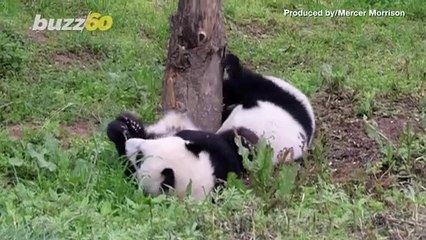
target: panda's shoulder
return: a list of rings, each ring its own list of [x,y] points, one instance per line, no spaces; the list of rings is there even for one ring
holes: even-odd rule
[[[232,153],[232,148],[228,144],[228,143],[222,135],[217,134],[204,131],[190,130],[185,130],[178,132],[175,136],[179,137],[190,143],[186,146],[191,148],[189,150],[198,154],[199,152],[204,151],[210,154],[212,158],[219,156],[220,159],[212,159],[212,161],[226,160],[235,156]],[[226,159],[222,158],[226,155]]]

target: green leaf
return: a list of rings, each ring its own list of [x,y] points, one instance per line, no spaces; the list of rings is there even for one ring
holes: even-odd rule
[[[364,115],[363,120],[365,128],[365,131],[368,136],[369,137],[376,141],[378,144],[382,146],[383,144],[382,138],[378,130],[373,124],[369,122],[365,116]]]
[[[249,156],[250,152],[249,149],[245,148],[242,143],[241,137],[238,135],[237,134],[234,140],[235,140],[235,144],[237,145],[238,149],[238,154],[243,157],[242,158],[244,168],[248,170],[249,172],[252,171],[253,171],[255,164],[254,166],[254,162],[252,162],[249,160]]]
[[[192,179],[191,179],[188,184],[186,188],[186,192],[187,196],[191,196],[192,194]]]
[[[8,162],[13,166],[22,166],[24,162],[22,159],[17,158],[13,157],[14,158],[9,158]]]
[[[46,149],[44,149],[40,152],[38,152],[34,149],[33,144],[29,143],[27,145],[27,149],[31,157],[36,159],[40,168],[45,168],[52,172],[56,170],[57,168],[57,166],[53,163],[49,162],[45,160],[44,156],[46,152]]]
[[[100,213],[103,215],[107,215],[112,212],[111,203],[108,201],[104,201],[104,203],[103,201],[100,209]]]
[[[80,158],[74,162],[74,169],[72,169],[71,174],[72,172],[72,176],[80,177],[85,178],[89,173],[90,166],[89,166],[88,162]]]
[[[262,139],[260,142],[255,161],[259,164],[259,169],[256,175],[257,175],[258,178],[260,182],[265,184],[270,182],[269,179],[272,174],[273,170],[273,163],[272,158],[273,152],[271,147],[270,147],[265,139]]]
[[[283,164],[283,165],[280,172],[279,179],[279,184],[278,193],[280,198],[284,199],[288,199],[290,197],[293,187],[294,189],[296,179],[298,172],[298,168],[297,164],[293,163],[289,164]]]
[[[227,181],[226,183],[228,187],[235,187],[235,188],[246,192],[247,188],[243,180],[237,176],[234,172],[232,172],[228,174]]]

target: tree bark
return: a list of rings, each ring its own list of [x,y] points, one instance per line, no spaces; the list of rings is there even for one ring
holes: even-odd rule
[[[163,111],[167,111],[173,109],[182,112],[187,112],[197,126],[208,131],[216,131],[219,127],[221,123],[222,101],[222,86],[223,70],[221,66],[221,61],[225,53],[226,47],[226,41],[223,20],[221,5],[222,0],[179,0],[178,9],[177,13],[171,17],[172,32],[169,41],[167,62],[163,84]]]

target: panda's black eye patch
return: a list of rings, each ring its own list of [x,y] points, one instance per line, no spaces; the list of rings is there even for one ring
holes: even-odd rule
[[[161,173],[165,178],[161,185],[161,187],[163,190],[164,191],[168,190],[170,187],[173,188],[175,187],[175,178],[174,171],[170,168],[165,168]]]
[[[135,164],[137,168],[139,168],[141,164],[142,160],[144,157],[144,156],[143,152],[137,152],[136,157],[136,159]]]

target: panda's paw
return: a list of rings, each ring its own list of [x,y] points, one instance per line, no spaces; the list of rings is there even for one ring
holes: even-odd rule
[[[107,127],[107,135],[110,140],[116,144],[124,144],[125,142],[129,137],[129,132],[127,126],[122,122],[117,120],[113,120],[115,121],[110,122]]]
[[[170,110],[157,122],[146,127],[146,131],[149,138],[157,138],[171,136],[175,135],[178,132],[184,130],[199,130],[199,128],[195,125],[187,114],[173,110]]]
[[[237,129],[237,134],[242,137],[243,141],[243,145],[248,148],[251,149],[256,145],[257,145],[259,141],[259,137],[252,131],[250,129],[243,127],[241,127]]]
[[[113,120],[115,121],[110,122],[107,127],[107,135],[110,141],[113,142],[116,148],[118,155],[121,156],[125,155],[125,144],[126,140],[129,138],[129,133],[126,125],[118,120]]]
[[[126,112],[119,115],[116,120],[124,124],[126,128],[128,133],[128,138],[126,139],[135,138],[146,138],[146,134],[144,126],[141,120],[133,114]]]

